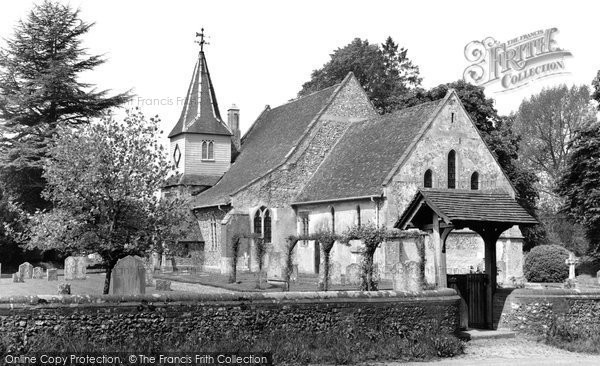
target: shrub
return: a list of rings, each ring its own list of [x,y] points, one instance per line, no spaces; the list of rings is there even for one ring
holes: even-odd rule
[[[564,262],[569,256],[569,252],[563,247],[556,245],[540,245],[532,249],[525,258],[524,271],[526,279],[531,282],[563,282],[568,276],[568,267]]]
[[[600,326],[596,324],[590,324],[583,326],[563,318],[554,318],[544,337],[545,342],[549,345],[567,350],[573,352],[579,352],[596,354],[600,354]]]

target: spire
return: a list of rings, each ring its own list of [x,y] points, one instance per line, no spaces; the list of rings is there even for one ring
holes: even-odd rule
[[[194,133],[224,135],[232,135],[231,131],[227,128],[221,118],[215,93],[208,69],[206,60],[203,49],[204,45],[207,44],[204,38],[204,28],[201,33],[197,33],[197,37],[200,37],[200,51],[198,55],[198,59],[195,65],[192,77],[186,96],[181,115],[177,123],[169,135],[169,138],[173,137],[182,133]]]

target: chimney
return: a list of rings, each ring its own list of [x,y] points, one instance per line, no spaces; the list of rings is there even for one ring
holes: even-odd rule
[[[235,155],[241,151],[241,143],[240,138],[241,138],[239,126],[239,120],[240,110],[234,103],[228,110],[228,119],[227,123],[229,128],[233,134],[232,139],[233,147],[236,153]],[[233,158],[234,153],[231,157]]]

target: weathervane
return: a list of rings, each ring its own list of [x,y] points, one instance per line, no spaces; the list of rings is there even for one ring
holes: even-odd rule
[[[200,38],[199,42],[198,40],[194,41],[200,45],[200,51],[203,52],[203,48],[205,44],[209,44],[205,39],[204,28],[202,28],[200,33],[196,32],[196,37],[200,37]]]

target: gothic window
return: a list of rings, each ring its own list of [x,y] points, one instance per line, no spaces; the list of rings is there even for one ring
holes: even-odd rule
[[[474,190],[478,190],[479,188],[479,176],[478,172],[473,172],[473,173],[471,177],[471,189]]]
[[[452,189],[456,188],[456,154],[454,150],[451,150],[448,155],[448,189]]]
[[[424,177],[424,188],[432,188],[432,171],[433,170],[429,169],[425,172]]]
[[[271,243],[272,239],[271,220],[270,212],[267,208],[263,206],[255,213],[253,221],[254,233],[262,235],[264,239],[265,243]]]
[[[451,114],[451,123],[454,123],[455,119],[455,114],[453,111]]]
[[[357,205],[356,209],[357,217],[357,226],[360,227],[361,225],[361,210],[360,205]]]
[[[214,143],[213,141],[209,141],[208,144],[208,159],[210,160],[214,160]]]
[[[203,160],[208,159],[208,143],[207,141],[203,141],[202,144],[202,158]]]
[[[331,207],[331,215],[332,229],[332,233],[335,233],[335,211],[334,207]]]

